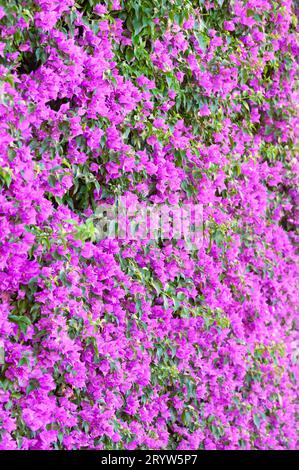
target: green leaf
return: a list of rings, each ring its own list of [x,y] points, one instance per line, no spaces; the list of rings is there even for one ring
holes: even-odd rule
[[[0,177],[7,187],[9,188],[10,185],[12,180],[12,170],[8,167],[0,167]]]
[[[17,324],[22,332],[25,333],[26,333],[28,326],[31,325],[31,320],[27,316],[21,315],[20,316],[16,315],[10,315],[9,318],[10,321]]]
[[[258,430],[260,427],[260,419],[259,415],[255,414],[253,418],[254,423]]]
[[[191,423],[191,419],[192,417],[189,411],[185,410],[184,410],[181,416],[182,421],[185,426],[187,427]]]

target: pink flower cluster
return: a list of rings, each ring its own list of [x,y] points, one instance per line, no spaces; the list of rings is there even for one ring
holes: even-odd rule
[[[177,2],[167,2],[169,14],[159,9],[162,2],[43,0],[7,1],[0,11],[0,333],[4,364],[0,364],[0,449],[298,449],[296,425],[298,414],[298,337],[296,328],[298,260],[295,248],[299,196],[296,146],[299,134],[298,99],[298,10],[291,0],[186,1],[187,11],[173,14]],[[142,240],[95,239],[95,218],[100,204],[113,204],[117,195],[124,195],[135,204],[202,204],[205,232],[203,243],[191,252],[184,240]],[[154,16],[145,14],[151,3],[156,5]]]

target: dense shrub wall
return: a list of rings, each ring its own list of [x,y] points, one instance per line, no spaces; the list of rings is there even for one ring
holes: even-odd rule
[[[292,0],[126,0],[119,1],[75,0],[2,0],[0,10],[0,300],[2,360],[0,386],[0,449],[296,449],[296,379],[298,375],[295,320],[297,267],[295,247],[298,194],[298,5]],[[203,206],[204,239],[191,251],[184,240],[137,240],[97,239],[95,218],[101,204],[113,204],[118,195],[126,196],[132,206],[199,204]]]

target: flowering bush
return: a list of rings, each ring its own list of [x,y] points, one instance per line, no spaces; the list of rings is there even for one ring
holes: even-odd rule
[[[298,273],[295,248],[298,195],[298,76],[298,9],[292,0],[75,0],[6,0],[0,2],[0,144],[0,300],[2,361],[0,383],[0,449],[297,449],[296,396],[298,348],[295,319]],[[184,239],[126,240],[96,237],[96,217],[101,204],[113,204],[117,196],[124,196],[134,204],[157,205],[202,204],[205,236],[192,251]]]

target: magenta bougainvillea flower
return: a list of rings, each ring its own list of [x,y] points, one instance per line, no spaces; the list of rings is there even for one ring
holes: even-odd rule
[[[118,0],[22,0],[0,0],[0,442],[0,449],[298,449],[298,348],[297,317],[298,255],[295,248],[298,238],[298,102],[299,12],[296,0]],[[167,225],[167,238],[160,233],[161,211],[181,208],[190,227],[199,227],[185,214],[200,206],[200,234],[193,241],[177,235],[178,219]],[[144,213],[149,215],[153,236],[139,235]],[[120,213],[119,201],[126,200],[126,214]],[[125,237],[118,234],[128,226]],[[114,224],[117,211],[119,223]]]

